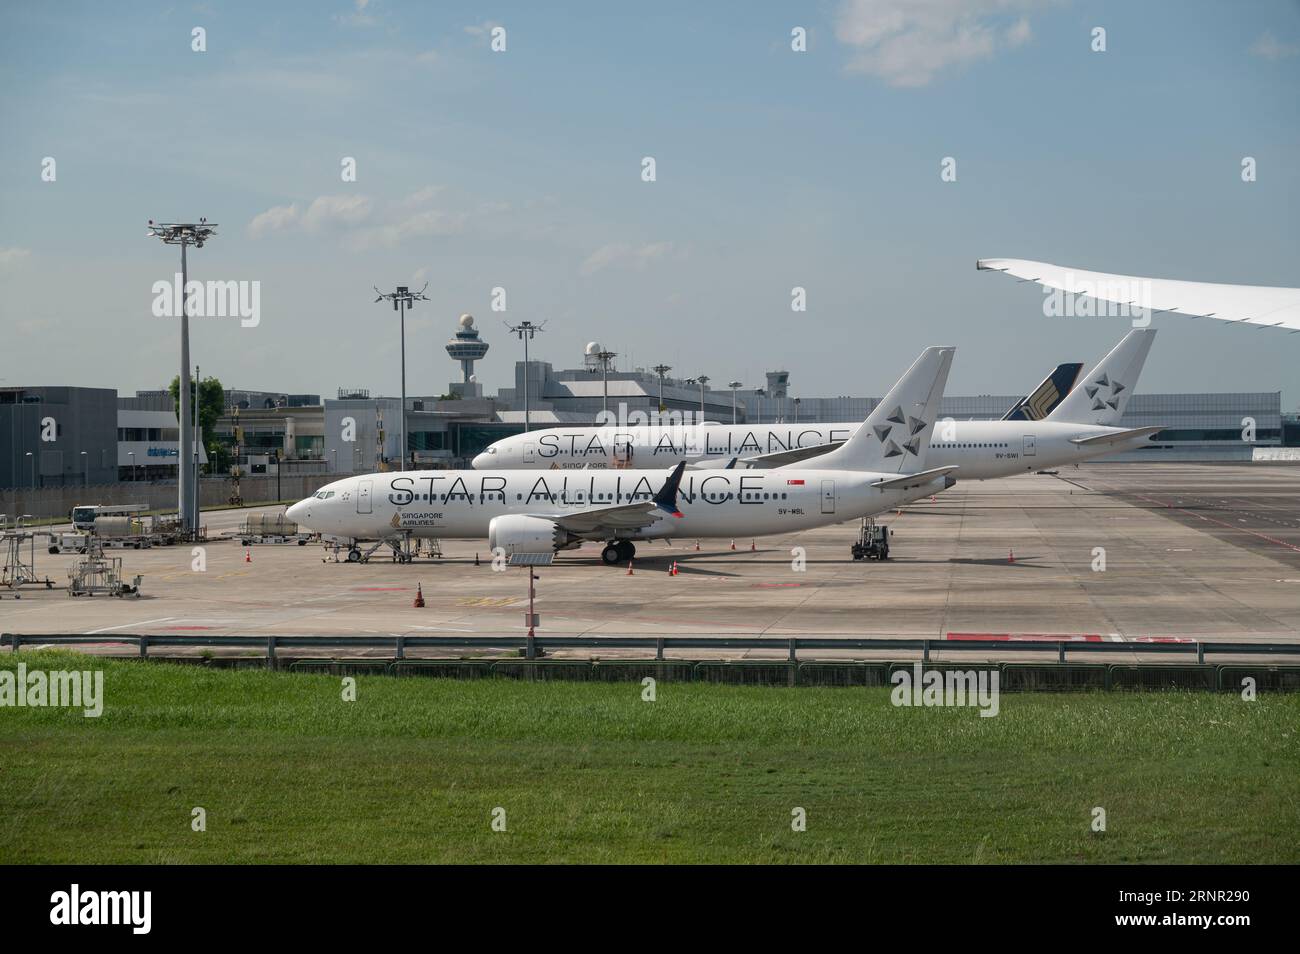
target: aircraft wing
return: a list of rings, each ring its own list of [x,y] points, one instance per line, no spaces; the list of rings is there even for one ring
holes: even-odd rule
[[[1194,317],[1209,317],[1228,322],[1290,329],[1300,333],[1300,288],[1226,284],[1160,279],[1097,272],[1040,262],[1014,259],[982,259],[977,261],[977,269],[998,271],[1051,288],[1108,301]]]
[[[1141,437],[1148,437],[1164,429],[1164,426],[1148,426],[1124,430],[1108,434],[1103,434],[1090,437],[1072,438],[1069,443],[1084,447],[1104,445],[1123,442]]]
[[[960,465],[948,465],[918,472],[880,480],[873,482],[872,486],[882,489],[907,489],[920,486],[930,482],[937,477],[958,470]]]
[[[668,516],[679,518],[683,516],[677,506],[677,493],[686,465],[684,461],[678,464],[669,475],[660,489],[650,500],[592,508],[570,513],[538,515],[555,522],[559,526],[577,534],[590,534],[599,531],[622,529],[641,529],[649,526]]]
[[[650,500],[634,503],[589,509],[558,515],[548,514],[539,516],[553,521],[562,528],[578,534],[587,534],[605,530],[642,529],[664,519],[666,513]]]

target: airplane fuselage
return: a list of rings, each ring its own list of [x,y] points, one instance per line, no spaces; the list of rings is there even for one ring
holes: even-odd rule
[[[668,470],[595,469],[576,472],[510,470],[492,471],[406,471],[351,477],[334,482],[289,509],[288,516],[306,528],[333,537],[360,540],[394,539],[399,537],[476,539],[487,537],[493,518],[512,515],[558,518],[601,508],[649,501],[664,483]],[[871,483],[897,474],[808,469],[758,470],[726,470],[686,471],[676,495],[680,518],[664,513],[647,527],[576,534],[589,540],[758,536],[804,530],[876,514],[941,490],[951,482],[940,475],[918,488],[884,490]]]
[[[849,423],[726,425],[549,428],[503,439],[475,459],[474,466],[497,469],[532,468],[567,469],[633,467],[669,467],[680,460],[707,467],[712,460],[719,466],[734,458],[752,457],[846,441],[862,424]],[[935,425],[926,459],[926,467],[959,466],[955,476],[962,480],[1003,477],[1070,464],[1138,447],[1147,442],[1147,436],[1114,444],[1081,446],[1072,440],[1122,432],[1123,428],[1049,421],[939,421]]]

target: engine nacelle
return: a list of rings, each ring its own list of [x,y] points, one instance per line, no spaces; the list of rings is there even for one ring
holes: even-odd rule
[[[525,515],[505,515],[493,518],[489,525],[489,547],[494,551],[499,547],[508,555],[515,553],[547,553],[570,547],[581,542],[551,520],[545,518]]]

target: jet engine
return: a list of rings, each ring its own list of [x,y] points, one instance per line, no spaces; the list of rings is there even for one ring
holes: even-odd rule
[[[489,525],[488,535],[490,549],[502,548],[507,555],[515,553],[547,553],[580,545],[582,541],[546,518],[524,515],[506,515],[493,518]]]

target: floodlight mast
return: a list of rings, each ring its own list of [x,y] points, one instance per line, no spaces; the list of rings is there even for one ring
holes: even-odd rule
[[[524,408],[524,431],[528,432],[530,428],[529,421],[529,403],[528,382],[529,360],[529,342],[534,338],[535,334],[543,330],[546,322],[543,322],[539,325],[535,325],[530,321],[526,320],[517,325],[506,324],[508,331],[517,335],[524,344],[524,351],[525,355],[523,388]]]
[[[737,389],[743,386],[741,381],[730,381],[728,387],[732,389],[733,397],[733,425],[737,424]]]
[[[659,400],[658,409],[661,414],[665,411],[664,398],[664,380],[667,373],[672,370],[672,367],[665,364],[655,365],[653,369],[658,375],[659,379]]]
[[[189,307],[187,259],[187,248],[191,245],[199,249],[214,235],[217,226],[201,217],[198,223],[156,223],[150,219],[148,223],[148,234],[170,245],[179,245],[181,249],[181,362],[179,395],[180,405],[178,414],[180,427],[178,450],[178,510],[182,527],[190,534],[196,536],[199,529],[200,512],[197,489],[197,466],[191,451],[194,439],[191,404],[191,384],[189,354]]]
[[[415,301],[429,301],[424,292],[428,285],[427,281],[419,292],[411,293],[408,286],[397,286],[393,293],[382,293],[375,287],[377,297],[375,301],[392,300],[394,310],[400,311],[401,342],[401,422],[400,435],[401,447],[400,456],[401,464],[399,470],[406,470],[408,449],[407,442],[405,331],[405,311],[413,306]]]
[[[599,364],[602,377],[602,416],[604,423],[608,423],[607,417],[608,411],[608,373],[613,359],[617,357],[617,353],[599,348],[587,355],[590,370],[594,373],[595,367],[590,365]]]

